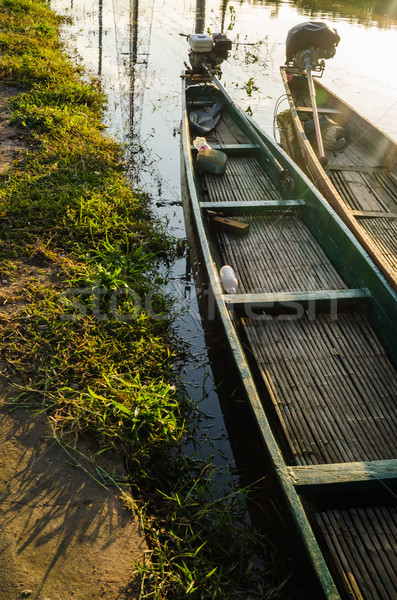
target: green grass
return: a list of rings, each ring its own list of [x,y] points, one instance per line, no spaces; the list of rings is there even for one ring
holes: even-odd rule
[[[124,487],[123,496],[127,504],[139,512],[151,552],[144,566],[135,566],[142,582],[142,598],[268,598],[251,559],[255,553],[263,552],[264,538],[246,526],[244,494],[234,493],[222,496],[216,488],[217,477],[210,465],[185,456],[182,449],[194,426],[194,408],[183,392],[177,376],[177,364],[183,360],[183,343],[178,341],[173,330],[173,304],[163,291],[168,265],[185,250],[185,245],[167,234],[151,212],[149,198],[131,188],[124,178],[123,148],[104,135],[102,120],[106,99],[97,81],[88,79],[80,67],[69,62],[59,43],[58,30],[60,21],[41,0],[0,0],[0,76],[4,86],[17,87],[18,94],[10,102],[11,122],[26,148],[0,176],[0,243],[1,279],[9,282],[6,295],[0,294],[3,309],[0,327],[3,343],[2,358],[7,365],[6,377],[18,392],[18,401],[50,414],[54,435],[66,446],[76,447],[79,437],[90,438],[93,461],[104,452],[124,457],[128,468],[128,481],[134,500]]]
[[[147,561],[138,570],[142,577],[142,598],[172,598],[183,600],[187,598],[215,598],[220,599],[273,598],[270,586],[266,587],[261,579],[258,558],[255,554],[260,552],[262,559],[268,542],[255,531],[248,528],[246,521],[246,491],[221,495],[216,483],[216,471],[208,465],[204,465],[194,481],[188,480],[175,491],[162,495],[162,499],[157,501],[156,524],[147,529],[151,551]]]

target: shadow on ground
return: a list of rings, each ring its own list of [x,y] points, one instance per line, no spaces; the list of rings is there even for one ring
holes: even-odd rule
[[[132,561],[142,559],[145,547],[137,519],[122,507],[119,490],[115,487],[104,488],[81,468],[75,466],[74,461],[52,437],[46,416],[22,408],[11,413],[4,404],[8,388],[3,381],[0,391],[0,600],[27,598],[34,600],[85,600],[103,597],[107,600],[126,599],[132,600],[138,596],[133,575]],[[122,472],[121,464],[115,464],[116,472]]]

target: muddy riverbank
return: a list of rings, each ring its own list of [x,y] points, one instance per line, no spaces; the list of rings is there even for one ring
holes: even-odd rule
[[[87,600],[102,598],[109,600],[132,600],[139,597],[139,586],[133,575],[133,561],[142,559],[146,547],[138,522],[123,506],[118,489],[114,487],[104,488],[86,470],[76,467],[72,459],[54,439],[46,417],[23,409],[11,413],[3,406],[7,396],[7,386],[3,381],[0,390],[0,443],[1,447],[0,470],[1,475],[0,504],[0,600],[27,598],[38,600]],[[114,466],[120,472],[122,463],[118,461]]]

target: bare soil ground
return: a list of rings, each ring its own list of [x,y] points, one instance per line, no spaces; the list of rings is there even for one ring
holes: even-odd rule
[[[142,560],[146,547],[137,518],[124,508],[120,498],[120,491],[115,487],[104,488],[89,475],[90,467],[80,468],[51,435],[51,429],[46,416],[23,408],[13,411],[5,404],[15,392],[14,383],[23,383],[3,376],[7,371],[7,364],[0,364],[0,600],[17,600],[21,598],[32,600],[90,600],[103,598],[107,600],[134,600],[140,595],[133,573],[132,560]],[[17,91],[0,85],[0,173],[4,173],[20,152],[25,150],[26,142],[16,129],[10,126],[6,100]],[[0,278],[0,319],[7,319],[20,308],[18,293],[22,280],[14,279],[12,283]],[[123,474],[123,463],[115,457],[113,463],[106,466],[114,473]]]

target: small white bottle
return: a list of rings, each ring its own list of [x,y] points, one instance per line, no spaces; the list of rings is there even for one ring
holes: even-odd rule
[[[220,278],[222,286],[226,292],[230,294],[234,294],[237,292],[238,282],[236,275],[232,267],[228,265],[224,265],[220,270]]]
[[[199,152],[206,149],[211,149],[210,145],[209,145],[204,137],[197,137],[193,140],[193,144],[195,147]]]

